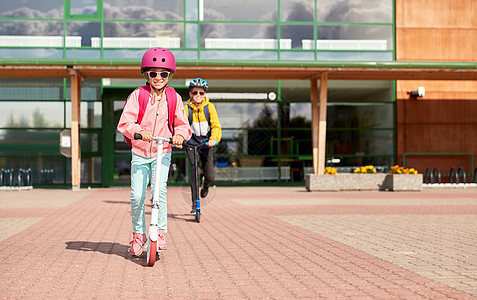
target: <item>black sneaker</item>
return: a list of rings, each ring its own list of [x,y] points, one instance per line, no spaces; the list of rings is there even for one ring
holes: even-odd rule
[[[195,214],[196,212],[196,205],[194,204],[193,203],[191,211],[190,212],[190,213]]]
[[[204,198],[208,195],[209,189],[209,187],[208,186],[204,186],[201,190],[200,195],[203,199]]]

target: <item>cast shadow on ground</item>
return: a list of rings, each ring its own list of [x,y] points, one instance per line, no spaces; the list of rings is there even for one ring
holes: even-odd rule
[[[66,243],[66,249],[71,250],[89,252],[99,252],[105,254],[112,255],[116,255],[130,261],[142,266],[146,266],[145,254],[146,252],[145,250],[140,257],[133,257],[128,253],[129,245],[124,245],[119,243],[107,242],[100,242],[78,241],[70,241]]]
[[[192,222],[196,222],[195,219],[194,215],[189,213],[190,214],[174,214],[168,213],[168,218],[174,219],[179,221]]]

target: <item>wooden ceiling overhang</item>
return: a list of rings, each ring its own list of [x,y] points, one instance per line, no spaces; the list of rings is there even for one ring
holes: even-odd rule
[[[477,67],[448,67],[444,65],[440,67],[407,67],[404,63],[397,66],[390,65],[378,66],[282,66],[272,65],[268,66],[252,65],[205,65],[178,65],[174,78],[183,79],[200,77],[210,79],[310,79],[326,72],[329,80],[477,80]],[[137,65],[79,65],[0,65],[0,78],[67,78],[77,73],[86,78],[142,78]]]

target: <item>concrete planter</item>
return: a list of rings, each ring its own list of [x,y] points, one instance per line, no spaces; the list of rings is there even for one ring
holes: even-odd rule
[[[415,174],[411,175],[403,174],[389,174],[386,178],[384,184],[388,190],[393,191],[421,191],[423,182],[423,174]]]
[[[306,179],[306,189],[309,191],[334,191],[359,190],[365,191],[374,190],[407,191],[418,191],[422,190],[422,174],[412,175],[405,175],[401,174],[397,175],[380,173],[372,174],[360,174],[348,173],[350,174],[322,175],[307,174]]]

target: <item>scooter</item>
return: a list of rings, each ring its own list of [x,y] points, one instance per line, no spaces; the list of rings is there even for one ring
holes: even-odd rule
[[[199,183],[200,177],[199,159],[199,155],[198,153],[201,148],[209,146],[209,142],[205,142],[198,145],[191,145],[186,142],[188,141],[184,141],[183,144],[184,147],[188,147],[193,150],[194,163],[192,164],[196,166],[195,170],[192,170],[193,176],[195,176],[196,187],[194,195],[192,195],[192,200],[194,198],[196,211],[195,212],[195,221],[199,223],[202,216],[201,212],[199,192],[200,182]],[[214,146],[218,145],[217,141]]]
[[[163,155],[162,151],[164,142],[172,143],[172,139],[168,138],[156,137],[152,137],[157,143],[157,153],[155,173],[155,187],[153,196],[152,200],[151,219],[151,223],[149,227],[148,233],[148,237],[146,246],[147,252],[147,266],[154,266],[158,252],[162,251],[164,250],[159,249],[157,241],[158,241],[159,230],[157,222],[158,218],[159,210],[159,199],[160,181],[162,161]],[[142,135],[138,133],[134,134],[134,139],[142,139]]]

